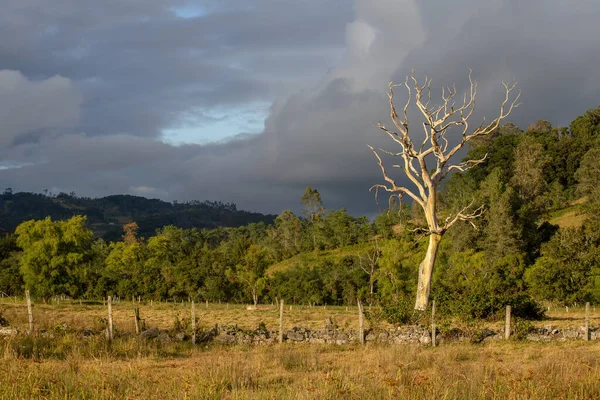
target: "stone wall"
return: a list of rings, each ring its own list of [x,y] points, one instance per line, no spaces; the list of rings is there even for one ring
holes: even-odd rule
[[[240,329],[234,325],[217,325],[211,329],[197,332],[196,343],[216,343],[225,345],[240,344],[267,345],[278,343],[278,331],[265,329],[247,330]],[[346,330],[338,329],[331,324],[326,324],[325,329],[313,329],[302,327],[295,327],[284,332],[283,338],[284,342],[295,343],[328,344],[343,345],[359,343],[359,333],[355,330]],[[384,330],[366,330],[365,335],[366,344],[406,344],[429,345],[431,341],[431,330],[426,326],[410,325]],[[584,327],[572,327],[560,329],[548,325],[542,328],[531,328],[527,333],[519,335],[519,338],[534,342],[540,342],[575,340],[583,340],[585,333]],[[436,334],[436,342],[440,344],[452,342],[466,342],[477,343],[500,340],[504,339],[504,332],[485,328],[471,332],[467,332],[454,328]],[[190,340],[190,336],[184,332],[177,332],[152,328],[140,333],[140,338],[162,342]],[[76,331],[82,339],[104,334],[104,331],[96,332],[89,330]],[[13,328],[3,327],[0,331],[0,336],[10,336],[22,334]],[[596,327],[590,327],[590,340],[600,340],[600,329]],[[56,332],[55,331],[37,332],[45,336],[53,336]],[[129,333],[117,333],[115,337],[133,336]],[[64,332],[70,330],[66,326],[59,329]]]

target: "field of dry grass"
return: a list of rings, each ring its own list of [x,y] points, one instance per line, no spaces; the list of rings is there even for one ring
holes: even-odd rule
[[[74,334],[64,333],[51,337],[21,335],[0,340],[0,399],[71,399],[388,399],[444,399],[591,399],[600,398],[600,343],[577,341],[560,343],[494,342],[480,345],[453,343],[434,348],[408,345],[389,345],[349,346],[289,344],[269,346],[193,346],[188,342],[163,343],[139,340],[134,337],[119,337],[111,344],[99,336],[83,340]],[[106,308],[101,305],[76,302],[50,305],[35,304],[34,315],[38,329],[51,329],[62,323],[74,328],[102,329]],[[256,328],[261,321],[271,329],[277,328],[278,309],[248,311],[240,305],[199,304],[196,313],[208,328],[216,323],[235,324],[243,328]],[[356,328],[356,309],[343,307],[286,307],[286,329],[296,325],[321,328],[326,317],[332,316],[340,327]],[[189,304],[154,303],[139,305],[148,325],[171,329],[175,318],[189,317]],[[26,305],[22,302],[4,298],[0,304],[0,310],[13,327],[24,330],[27,326]],[[550,318],[534,325],[577,326],[583,322],[583,309],[560,309],[550,310]],[[120,331],[133,331],[133,302],[123,302],[114,305],[115,325]],[[599,311],[593,313],[592,326],[600,325]]]
[[[50,304],[34,304],[33,311],[36,327],[47,330],[58,324],[64,323],[73,328],[103,329],[108,311],[101,301],[79,302],[75,301]],[[209,304],[201,303],[196,305],[196,315],[199,322],[199,327],[208,328],[216,324],[227,325],[236,325],[242,329],[256,329],[260,323],[264,323],[268,329],[277,330],[279,325],[279,310],[276,305],[256,310],[246,310],[246,305],[234,304]],[[168,329],[173,327],[175,319],[190,318],[191,308],[189,303],[141,302],[124,301],[113,305],[113,315],[115,327],[124,332],[135,332],[133,307],[139,307],[141,318],[145,319],[146,326]],[[358,314],[357,307],[336,306],[314,306],[285,305],[284,324],[285,330],[297,326],[317,329],[323,329],[326,318],[332,318],[340,329],[358,329]],[[546,312],[547,318],[542,321],[533,321],[532,325],[538,327],[549,325],[558,328],[583,326],[585,311],[583,307],[552,307]],[[27,329],[28,323],[26,304],[22,299],[4,298],[0,300],[0,312],[16,329],[23,330]],[[600,326],[600,308],[592,307],[590,322],[591,326]],[[372,328],[371,323],[383,328],[388,326],[386,321],[367,321],[367,328]],[[485,322],[486,326],[495,329],[501,329],[503,321],[496,322]],[[460,321],[446,321],[446,325],[461,326]],[[366,306],[366,311],[371,310]]]
[[[47,329],[64,322],[70,327],[77,328],[100,329],[104,327],[103,319],[107,318],[107,308],[99,301],[92,302],[63,302],[59,304],[35,304],[33,309],[34,319],[38,328]],[[266,309],[246,310],[246,305],[234,304],[209,304],[201,303],[196,305],[196,314],[200,327],[211,327],[218,323],[222,325],[236,325],[243,329],[256,329],[260,323],[264,323],[269,329],[279,329],[279,307],[267,305]],[[133,303],[129,301],[113,304],[113,316],[115,328],[127,332],[134,332],[134,307],[140,307],[140,316],[144,319],[147,326],[168,329],[173,327],[175,319],[191,318],[191,303]],[[285,329],[297,326],[313,328],[323,328],[326,318],[332,317],[341,329],[358,329],[357,307],[344,307],[320,306],[316,307],[285,305]],[[21,300],[15,301],[5,298],[0,301],[0,311],[10,322],[13,327],[23,330],[28,328],[27,305]]]
[[[413,346],[365,347],[302,345],[192,348],[181,344],[157,344],[157,348],[136,353],[132,338],[99,352],[93,356],[75,347],[61,359],[22,359],[5,349],[0,364],[0,399],[66,399],[374,399],[600,399],[600,345],[581,342],[546,344],[499,342],[482,345],[456,344],[435,348]],[[127,347],[132,351],[128,356],[124,356]]]

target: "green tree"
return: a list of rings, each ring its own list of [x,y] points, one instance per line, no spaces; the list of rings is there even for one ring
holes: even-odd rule
[[[4,293],[4,295],[12,296],[22,294],[23,280],[19,265],[19,260],[21,253],[16,241],[17,237],[14,235],[8,235],[0,237],[0,292]]]
[[[264,274],[269,265],[268,253],[265,248],[255,245],[250,245],[245,255],[243,262],[237,265],[235,269],[230,271],[229,275],[232,280],[241,282],[252,300],[254,305],[257,305],[261,295],[266,287],[267,282]]]
[[[577,193],[582,196],[587,196],[591,207],[592,216],[598,216],[600,209],[600,146],[591,149],[584,155],[579,168],[575,173],[575,177],[577,181]]]
[[[309,222],[309,228],[312,239],[312,248],[317,249],[317,222],[321,220],[326,210],[323,205],[319,192],[315,189],[307,187],[301,198],[302,208],[302,212]]]
[[[305,191],[301,198],[302,208],[302,213],[309,221],[314,222],[322,217],[326,210],[323,205],[321,197],[318,190],[306,187]]]
[[[600,292],[597,285],[598,267],[600,260],[600,224],[594,221],[585,224],[580,228],[562,228],[553,236],[549,242],[542,245],[541,255],[536,261],[534,265],[527,270],[525,277],[532,293],[540,300],[547,300],[569,304],[575,302],[589,300],[600,300],[600,296],[596,297]]]
[[[302,224],[299,218],[290,210],[284,210],[275,220],[275,224],[269,231],[269,236],[271,247],[275,250],[276,258],[280,260],[296,255],[301,250],[302,234]]]
[[[124,298],[136,297],[140,295],[145,294],[142,288],[142,281],[146,275],[144,274],[145,248],[144,243],[135,242],[130,244],[123,242],[110,243],[110,251],[106,259],[106,266],[102,276],[103,286],[107,291],[102,295],[117,295]]]
[[[41,298],[46,302],[54,295],[67,294],[74,297],[79,296],[86,291],[82,285],[92,240],[92,231],[86,228],[86,217],[80,216],[75,216],[65,221],[52,221],[50,217],[39,221],[32,220],[22,223],[16,228],[17,244],[23,251],[20,261],[21,270],[26,288],[35,296]]]
[[[183,229],[172,226],[166,226],[160,230],[148,240],[147,245],[148,257],[145,263],[145,268],[149,271],[160,271],[161,279],[170,297],[179,299],[196,298],[199,287],[202,285],[205,274],[200,264],[202,260],[202,252],[205,251],[200,233],[193,229]]]
[[[532,137],[526,136],[520,142],[515,150],[515,161],[513,166],[514,170],[511,180],[511,184],[516,190],[520,198],[524,201],[530,203],[539,203],[543,199],[542,195],[546,189],[545,167],[552,161],[544,152],[543,146],[535,141]],[[541,207],[541,204],[536,204],[536,207]]]

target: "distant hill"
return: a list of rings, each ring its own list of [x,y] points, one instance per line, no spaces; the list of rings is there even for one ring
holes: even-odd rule
[[[0,233],[11,233],[21,222],[33,219],[42,219],[49,216],[54,220],[68,219],[74,215],[86,215],[90,227],[98,237],[102,237],[106,240],[117,240],[122,237],[122,225],[134,221],[138,224],[140,237],[148,237],[153,235],[157,229],[170,224],[183,228],[197,228],[236,227],[259,222],[272,223],[276,216],[238,210],[235,204],[209,201],[194,201],[182,203],[171,203],[160,200],[128,195],[113,195],[100,198],[90,198],[78,197],[73,194],[62,193],[56,196],[24,192],[12,193],[8,188],[0,197]]]

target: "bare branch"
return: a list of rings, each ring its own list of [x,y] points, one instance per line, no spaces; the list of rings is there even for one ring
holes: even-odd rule
[[[389,177],[384,166],[380,156],[377,152],[372,146],[368,146],[372,151],[376,157],[384,178],[384,180],[391,184],[392,186],[391,188],[387,186],[379,184],[373,185],[370,190],[374,188],[380,188],[393,193],[401,192],[408,195],[419,204],[422,205],[424,204],[422,199],[417,196],[411,191],[405,187],[399,186],[396,184],[395,180]]]
[[[484,162],[487,158],[488,154],[487,153],[480,159],[472,160],[468,160],[461,162],[458,164],[449,166],[446,170],[441,173],[440,179],[443,179],[447,174],[453,170],[458,170],[456,171],[464,172]]]
[[[473,220],[479,218],[483,214],[485,207],[482,205],[475,209],[471,211],[470,210],[474,203],[474,199],[469,205],[465,207],[453,217],[449,216],[445,221],[442,232],[446,231],[458,221],[467,221],[476,231],[479,228],[474,224]]]

